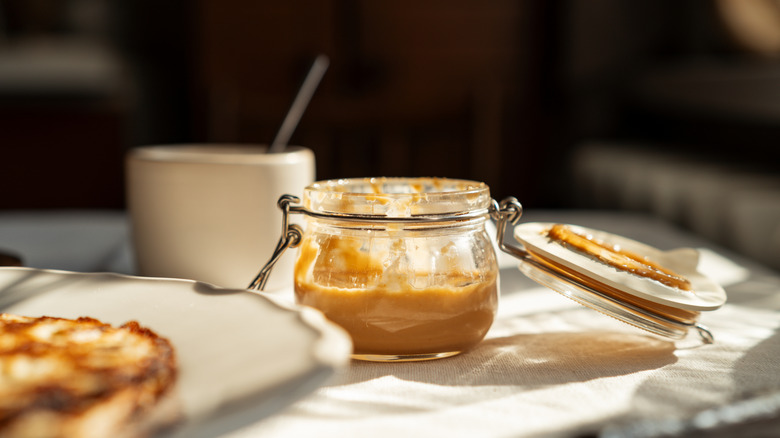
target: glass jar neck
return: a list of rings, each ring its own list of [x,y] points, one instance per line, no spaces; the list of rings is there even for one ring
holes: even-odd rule
[[[345,230],[355,230],[364,231],[369,230],[379,232],[408,232],[437,230],[437,232],[448,233],[446,232],[460,233],[484,230],[486,221],[489,217],[487,213],[465,219],[447,220],[403,221],[384,220],[376,217],[364,220],[345,220],[340,217],[314,216],[308,215],[306,219],[308,227],[327,227]]]
[[[427,221],[468,219],[486,215],[492,202],[488,186],[480,182],[464,180],[437,178],[359,178],[315,182],[304,190],[303,207],[311,214],[336,218],[359,220],[384,220],[398,222],[423,222]]]

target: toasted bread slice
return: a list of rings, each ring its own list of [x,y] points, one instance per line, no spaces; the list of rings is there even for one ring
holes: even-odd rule
[[[177,372],[174,348],[169,341],[134,321],[116,328],[92,318],[67,319],[50,317],[34,317],[0,314],[0,437],[121,437],[143,436],[160,423],[155,412],[172,394]]]

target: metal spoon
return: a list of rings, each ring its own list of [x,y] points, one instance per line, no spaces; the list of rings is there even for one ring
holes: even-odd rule
[[[272,153],[283,151],[291,137],[309,102],[329,64],[329,58],[325,55],[319,55],[315,60],[295,98],[281,126],[268,151]]]

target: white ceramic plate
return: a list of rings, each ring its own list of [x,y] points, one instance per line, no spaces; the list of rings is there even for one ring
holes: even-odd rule
[[[519,225],[515,229],[515,237],[529,252],[538,254],[581,274],[625,292],[652,302],[694,311],[704,311],[718,309],[727,300],[723,287],[697,270],[699,255],[697,250],[689,248],[682,248],[669,251],[664,251],[624,237],[598,230],[572,225],[566,225],[578,233],[592,235],[595,239],[610,245],[618,245],[624,249],[647,258],[687,278],[691,283],[692,291],[685,291],[665,285],[659,282],[618,269],[552,241],[546,237],[546,232],[554,223],[533,222]]]
[[[177,392],[181,402],[183,422],[165,435],[180,437],[213,437],[255,422],[277,411],[317,388],[340,367],[348,363],[351,352],[351,340],[342,329],[329,322],[316,310],[284,303],[277,298],[245,291],[222,289],[194,281],[134,277],[111,274],[90,274],[23,268],[0,268],[0,312],[34,316],[44,315],[71,318],[89,316],[115,325],[135,320],[170,340],[176,349],[180,372]]]

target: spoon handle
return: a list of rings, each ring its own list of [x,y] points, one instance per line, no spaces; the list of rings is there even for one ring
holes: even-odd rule
[[[329,60],[327,56],[321,54],[316,58],[294,100],[280,128],[269,149],[271,153],[282,151],[288,143],[310,100],[327,68],[329,64]]]

